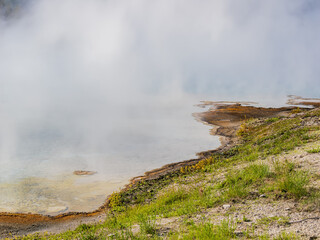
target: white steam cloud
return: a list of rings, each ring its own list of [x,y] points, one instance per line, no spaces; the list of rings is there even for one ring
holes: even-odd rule
[[[52,153],[48,148],[42,157],[62,151],[54,146],[61,145],[73,152],[86,147],[94,151],[105,147],[106,142],[112,142],[122,128],[125,132],[135,131],[131,119],[144,119],[148,115],[158,119],[157,106],[166,106],[178,102],[182,102],[194,95],[201,96],[205,95],[220,98],[297,94],[316,97],[320,90],[320,51],[319,42],[320,2],[308,0],[229,1],[225,0],[163,0],[159,1],[141,0],[122,1],[108,0],[40,0],[31,2],[20,18],[0,21],[0,162],[5,166],[20,154],[41,155],[41,139],[46,137],[46,144],[52,147]],[[31,164],[26,160],[20,167]],[[38,139],[35,143],[29,139]],[[153,125],[148,130],[155,130]],[[172,108],[171,113],[178,111]]]

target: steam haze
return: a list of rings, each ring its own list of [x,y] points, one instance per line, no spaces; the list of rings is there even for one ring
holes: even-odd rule
[[[173,159],[176,155],[168,155],[165,161],[154,160],[151,165],[157,139],[162,137],[160,151],[179,154],[189,148],[191,154],[199,150],[207,150],[200,147],[190,148],[195,140],[204,148],[217,145],[217,141],[211,142],[212,136],[199,137],[191,128],[209,130],[193,120],[190,114],[198,109],[191,107],[200,100],[220,100],[243,99],[252,100],[282,98],[287,94],[294,94],[317,98],[320,91],[319,69],[320,55],[320,2],[315,0],[222,1],[163,0],[159,1],[141,0],[128,1],[80,0],[36,0],[27,2],[16,17],[0,19],[0,159],[4,176],[14,175],[38,166],[72,171],[78,169],[98,170],[101,156],[110,156],[108,167],[120,159],[117,153],[127,151],[121,158],[126,159],[117,167],[121,176],[121,167],[132,164],[134,170],[135,155],[154,142],[147,155],[143,155],[145,170],[184,158]],[[171,144],[184,139],[188,142],[185,148]],[[53,155],[56,164],[51,167]],[[178,136],[168,141],[170,135]],[[156,157],[161,160],[161,153]]]

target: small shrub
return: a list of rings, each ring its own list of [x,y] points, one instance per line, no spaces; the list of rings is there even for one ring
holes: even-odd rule
[[[292,114],[300,113],[303,111],[298,107],[292,110],[291,111]]]
[[[122,211],[123,209],[123,205],[121,199],[121,194],[119,192],[115,192],[111,194],[109,198],[109,202],[108,206],[112,209],[110,210],[117,211]]]
[[[212,164],[216,161],[215,160],[213,157],[209,157],[211,158],[208,158],[201,160],[197,163],[193,165],[189,166],[181,167],[180,169],[180,173],[184,174],[187,173],[194,171],[204,171],[206,167],[207,166]]]
[[[241,124],[240,127],[236,133],[236,135],[240,137],[244,137],[247,136],[250,130],[250,129],[247,124],[246,122],[245,122]]]

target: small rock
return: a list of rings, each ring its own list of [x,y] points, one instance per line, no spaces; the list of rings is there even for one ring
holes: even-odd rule
[[[240,231],[237,231],[233,233],[238,237],[243,237],[245,234],[244,233]]]
[[[286,211],[290,210],[289,206],[288,208],[285,208]]]
[[[258,196],[259,194],[259,192],[257,191],[253,191],[249,192],[251,194],[249,195]]]
[[[166,225],[174,222],[178,219],[176,218],[161,218],[158,222],[160,223],[158,224],[165,225]]]
[[[258,197],[263,198],[265,198],[268,197],[264,194],[262,194]]]
[[[222,206],[224,210],[225,208],[226,210],[230,208],[232,206],[230,204],[226,204]]]
[[[137,224],[134,225],[133,224],[131,230],[134,235],[138,234],[140,231],[140,226]]]

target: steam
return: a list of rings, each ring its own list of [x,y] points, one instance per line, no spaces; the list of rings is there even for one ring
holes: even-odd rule
[[[53,154],[63,156],[80,151],[85,148],[92,152],[113,150],[116,145],[111,143],[124,132],[126,139],[132,130],[132,136],[143,130],[162,133],[165,128],[149,124],[164,115],[190,117],[177,109],[184,105],[193,104],[205,97],[220,99],[261,97],[261,98],[294,94],[317,97],[319,91],[320,33],[317,26],[320,21],[320,2],[315,0],[225,1],[164,0],[160,1],[140,0],[129,1],[81,0],[67,0],[61,1],[41,0],[32,1],[19,18],[0,21],[0,164],[5,167],[24,155],[25,161],[17,161],[14,167],[23,169],[32,163],[31,159],[36,155],[43,159]],[[151,120],[137,129],[136,124],[144,119]],[[44,138],[48,147],[43,148],[39,139]]]

